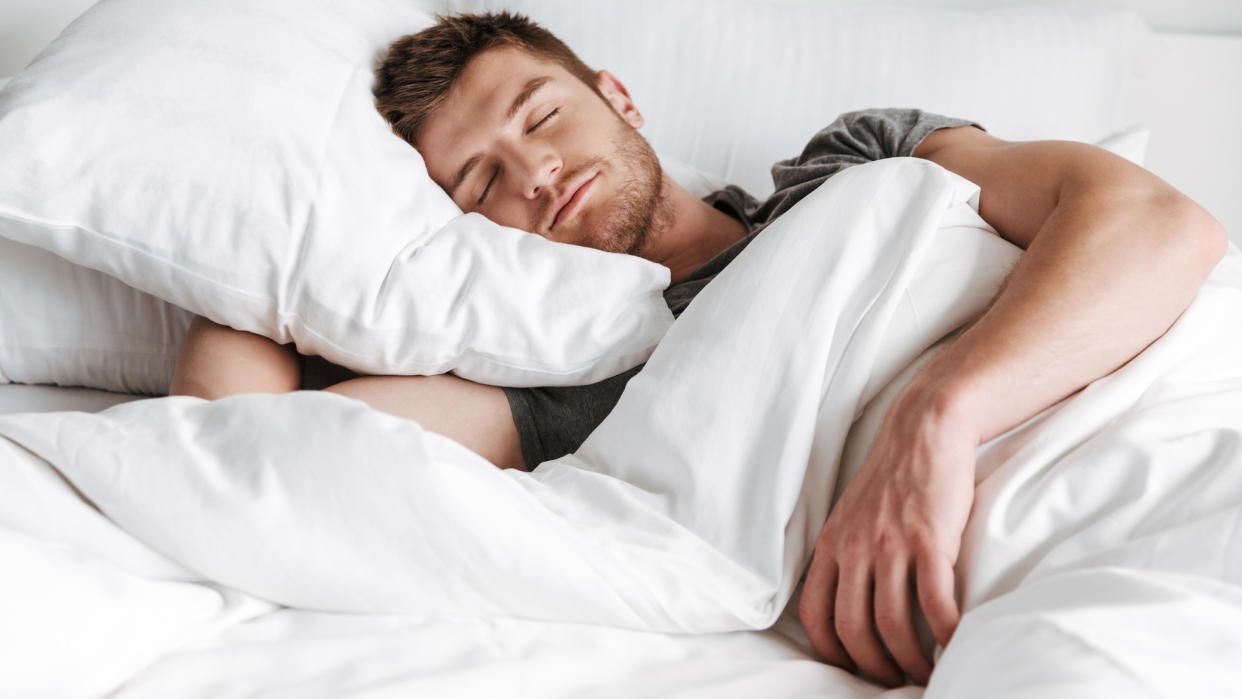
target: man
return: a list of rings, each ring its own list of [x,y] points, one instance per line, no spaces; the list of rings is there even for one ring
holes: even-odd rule
[[[1089,145],[1065,142],[1006,143],[968,122],[908,109],[847,113],[814,137],[800,156],[774,166],[775,194],[761,203],[734,186],[699,201],[662,173],[652,150],[636,131],[644,119],[617,77],[589,69],[554,36],[520,16],[504,13],[443,18],[436,26],[395,42],[377,75],[377,106],[399,135],[421,151],[430,174],[461,208],[557,241],[637,255],[670,267],[672,282],[665,299],[676,314],[766,225],[837,171],[868,160],[909,155],[928,159],[981,185],[980,213],[1000,234],[1026,250],[990,309],[917,376],[890,409],[863,468],[842,494],[818,537],[798,610],[809,639],[823,659],[892,685],[903,683],[903,671],[925,684],[932,668],[920,648],[912,621],[918,603],[939,643],[947,643],[959,619],[953,592],[953,568],[973,497],[975,448],[1126,362],[1164,332],[1184,309],[1228,246],[1224,231],[1204,210],[1147,171]],[[502,467],[529,467],[572,451],[610,410],[634,370],[590,387],[500,390],[452,377],[359,377],[328,387],[415,420],[464,444]],[[215,397],[245,390],[297,389],[298,369],[290,348],[197,321],[179,363],[173,391]],[[258,375],[230,376],[218,367],[226,357],[273,360]]]

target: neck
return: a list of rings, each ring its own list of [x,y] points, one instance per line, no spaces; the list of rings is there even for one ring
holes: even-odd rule
[[[665,195],[648,242],[639,255],[645,258],[670,268],[671,283],[677,283],[747,234],[746,227],[739,221],[696,198],[664,173],[662,187]]]

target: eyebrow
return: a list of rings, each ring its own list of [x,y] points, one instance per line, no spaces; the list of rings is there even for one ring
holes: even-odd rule
[[[545,85],[552,80],[552,76],[539,76],[528,81],[523,88],[516,96],[504,115],[504,123],[510,122],[527,102]],[[483,158],[477,154],[467,160],[454,176],[448,191],[450,196],[454,196],[456,191],[471,171]]]
[[[541,76],[532,79],[526,83],[522,91],[518,94],[505,114],[504,120],[506,123],[512,120],[518,112],[533,96],[533,95],[553,78],[550,76]]]

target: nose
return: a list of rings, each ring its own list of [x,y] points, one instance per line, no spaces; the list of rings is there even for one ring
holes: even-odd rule
[[[525,199],[537,199],[554,184],[563,164],[556,152],[545,144],[527,143],[512,146],[510,155],[511,167]]]

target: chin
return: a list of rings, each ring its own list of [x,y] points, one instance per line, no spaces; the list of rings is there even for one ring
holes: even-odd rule
[[[618,231],[615,227],[600,231],[585,231],[578,236],[576,244],[609,252],[624,253],[632,254],[637,242],[636,237],[622,225]]]
[[[657,184],[653,187],[634,186],[633,180],[630,185],[608,193],[596,192],[604,206],[587,208],[579,212],[577,217],[568,223],[575,228],[571,231],[555,231],[557,240],[609,252],[638,255],[646,245],[661,197],[661,189]]]

